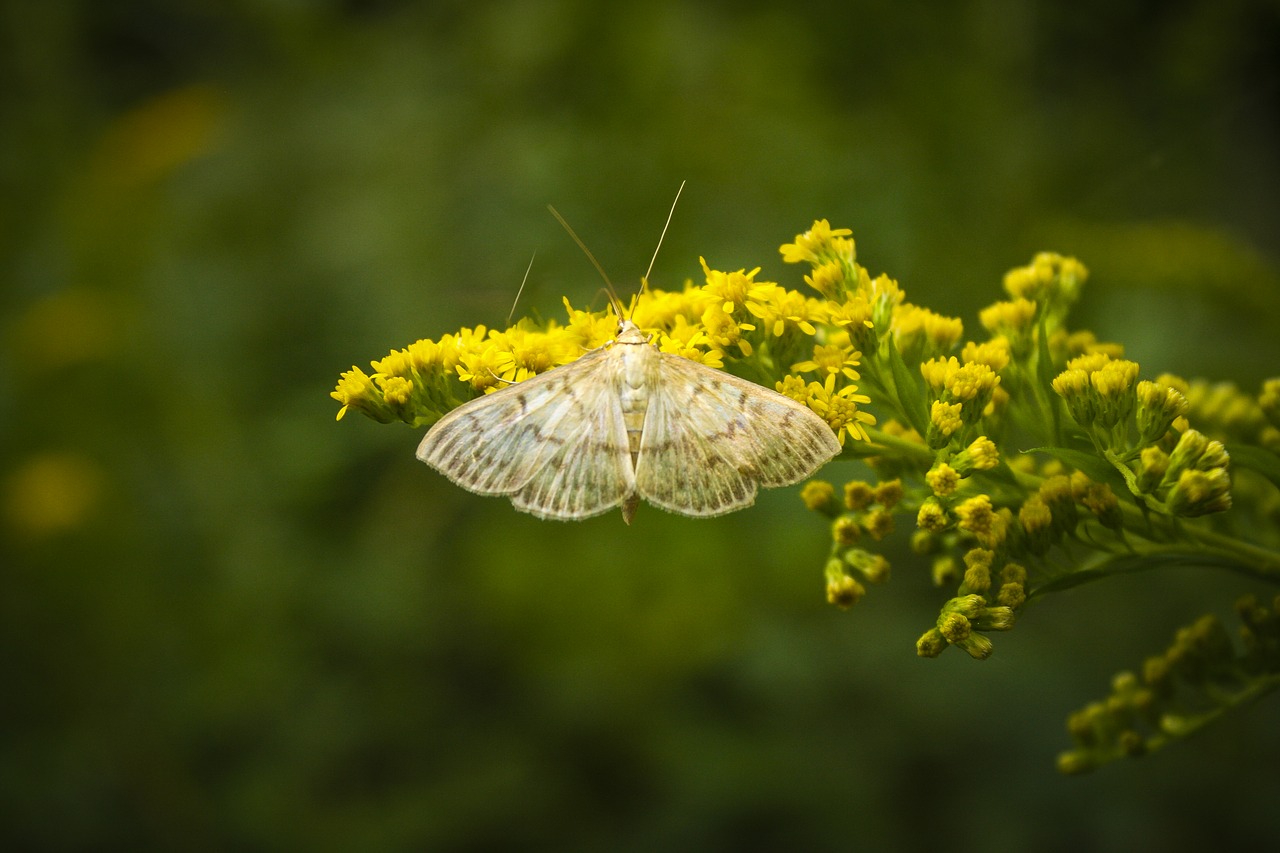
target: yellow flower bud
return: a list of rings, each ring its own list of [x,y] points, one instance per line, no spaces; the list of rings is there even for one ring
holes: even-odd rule
[[[807,509],[832,517],[838,513],[838,506],[836,502],[834,486],[828,482],[820,480],[810,480],[801,490],[800,496]]]
[[[959,474],[949,465],[945,463],[938,463],[926,473],[925,478],[927,483],[935,495],[946,498],[953,494],[959,486],[961,479]]]

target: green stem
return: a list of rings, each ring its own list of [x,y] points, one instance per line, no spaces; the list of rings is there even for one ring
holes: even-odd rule
[[[1180,718],[1176,732],[1164,732],[1148,740],[1148,746],[1153,750],[1162,747],[1172,740],[1184,738],[1197,732],[1229,712],[1240,708],[1263,697],[1280,686],[1280,673],[1269,673],[1263,675],[1251,676],[1244,688],[1224,698],[1218,706],[1206,712]]]
[[[1237,563],[1249,566],[1245,572],[1273,584],[1280,584],[1280,553],[1258,545],[1211,531],[1193,522],[1165,528],[1162,534],[1178,537],[1191,544],[1207,546],[1207,552],[1231,558]],[[1158,519],[1167,523],[1177,521],[1170,516],[1159,514],[1147,514],[1136,504],[1122,500],[1120,504],[1125,529],[1133,533],[1151,528],[1152,521]],[[1143,536],[1148,541],[1153,541],[1149,536]]]
[[[872,444],[887,448],[904,457],[912,458],[925,465],[932,465],[934,458],[934,453],[925,446],[915,441],[892,436],[878,429],[869,427],[867,430],[868,436]]]
[[[1280,584],[1280,555],[1273,550],[1208,530],[1188,527],[1185,531],[1189,538],[1209,546],[1217,552],[1235,555],[1242,560],[1251,564],[1257,576],[1274,584]]]
[[[1119,575],[1172,567],[1219,568],[1271,584],[1280,584],[1280,565],[1258,565],[1243,561],[1235,554],[1222,551],[1188,550],[1186,545],[1180,543],[1175,545],[1147,545],[1138,552],[1110,557],[1098,564],[1056,577],[1032,589],[1028,594],[1029,600],[1084,584]]]
[[[868,394],[876,405],[885,406],[892,410],[891,415],[902,424],[909,425],[913,422],[905,411],[891,371],[884,371],[884,377],[876,365],[865,364],[859,383],[861,392]]]

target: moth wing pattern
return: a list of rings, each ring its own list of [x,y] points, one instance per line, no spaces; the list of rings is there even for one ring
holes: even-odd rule
[[[464,488],[483,495],[508,495],[517,508],[539,517],[571,520],[594,516],[618,505],[635,489],[623,415],[609,371],[608,349],[589,352],[578,360],[470,402],[447,414],[430,429],[416,451],[418,457]]]
[[[699,517],[721,515],[753,504],[759,486],[774,487],[792,484],[806,477],[842,450],[830,427],[810,409],[788,397],[738,377],[669,353],[661,353],[651,390],[635,472],[637,490],[642,498],[661,508],[681,514]]]

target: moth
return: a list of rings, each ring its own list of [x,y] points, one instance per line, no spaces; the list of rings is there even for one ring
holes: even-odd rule
[[[565,365],[464,404],[433,425],[419,445],[416,456],[464,488],[481,495],[507,495],[517,509],[545,519],[582,520],[621,506],[624,521],[630,524],[641,499],[664,510],[692,517],[714,517],[752,505],[759,487],[781,487],[803,480],[842,450],[829,424],[807,407],[786,396],[743,379],[674,354],[661,352],[630,319],[621,319],[615,339]]]

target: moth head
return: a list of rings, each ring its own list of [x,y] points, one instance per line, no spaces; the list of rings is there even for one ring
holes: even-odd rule
[[[643,332],[631,319],[623,317],[619,321],[618,330],[615,338],[615,342],[625,344],[649,343],[649,338]]]

